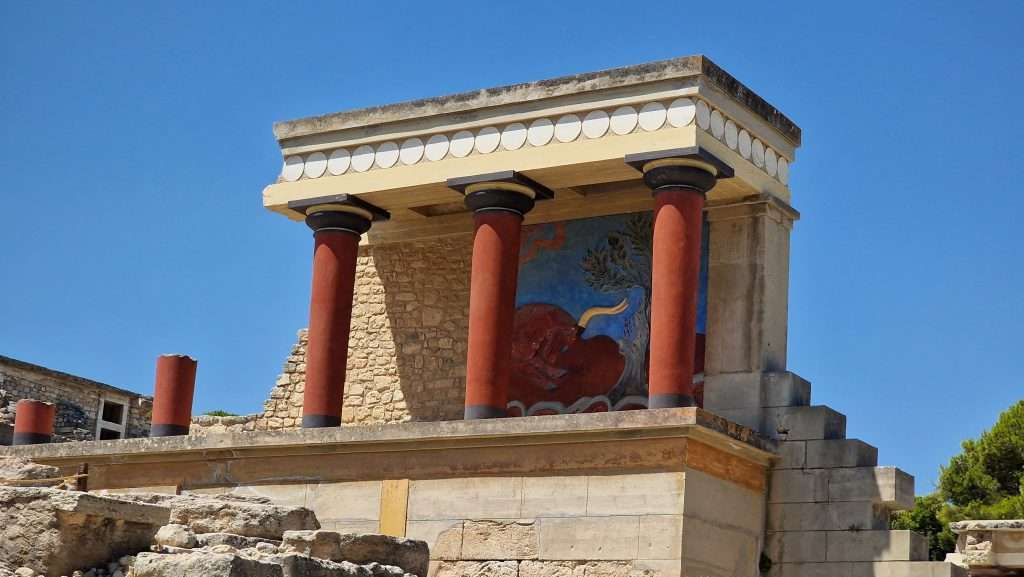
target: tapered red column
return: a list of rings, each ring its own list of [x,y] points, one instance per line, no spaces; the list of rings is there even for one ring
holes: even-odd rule
[[[510,376],[513,320],[515,307],[521,225],[524,215],[534,206],[535,190],[521,182],[478,182],[465,187],[466,205],[473,210],[475,227],[472,260],[466,381],[465,419],[505,417]]]
[[[699,286],[702,228],[702,214],[706,192],[714,186],[719,169],[706,161],[690,158],[663,158],[643,164],[644,179],[654,194],[655,204],[653,239],[649,382],[649,408],[696,406],[693,383],[696,337],[697,297]]]
[[[314,251],[303,407],[302,428],[311,428],[340,426],[341,420],[358,250],[361,235],[368,231],[374,218],[387,218],[386,212],[347,194],[290,203],[289,207],[306,214],[305,222],[314,231]]]
[[[168,354],[159,356],[157,360],[150,436],[155,437],[187,435],[190,429],[197,365],[197,361],[189,356],[177,354]]]
[[[13,436],[13,445],[23,445],[42,444],[51,442],[54,429],[55,408],[53,404],[31,399],[22,399],[15,406],[16,415]]]

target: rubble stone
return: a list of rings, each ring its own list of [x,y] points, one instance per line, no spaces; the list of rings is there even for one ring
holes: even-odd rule
[[[154,538],[154,544],[159,545],[183,548],[194,548],[197,544],[196,536],[187,525],[173,524],[168,524],[159,529]]]
[[[387,565],[394,565],[420,577],[426,577],[429,561],[429,552],[426,542],[375,534],[345,534],[334,531],[289,531],[284,534],[281,550],[285,553],[293,552],[338,562],[347,561],[357,564],[376,562]]]
[[[285,577],[281,565],[254,560],[231,554],[218,554],[198,551],[179,555],[164,555],[153,553],[140,553],[133,568],[134,577]]]
[[[228,533],[205,533],[196,535],[196,538],[198,547],[209,547],[223,544],[239,549],[256,548],[261,544],[268,544],[276,547],[282,543],[278,540],[272,540],[255,537],[251,537]]]
[[[56,467],[38,464],[28,460],[11,456],[0,456],[0,480],[18,480],[16,481],[60,478],[60,470]],[[23,483],[18,486],[26,486]]]

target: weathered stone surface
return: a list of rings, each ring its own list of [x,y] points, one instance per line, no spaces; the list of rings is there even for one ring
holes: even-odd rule
[[[187,525],[173,524],[169,524],[160,528],[157,532],[154,538],[154,544],[161,546],[165,546],[183,548],[194,548],[197,544],[196,536]]]
[[[273,561],[280,564],[283,570],[283,577],[402,577],[409,574],[399,567],[374,562],[362,565],[357,565],[347,561],[337,562],[294,553],[273,558]]]
[[[0,487],[0,557],[15,566],[26,566],[46,575],[70,575],[75,569],[86,569],[118,557],[146,550],[160,527],[168,522],[169,510],[165,507],[129,502],[91,494],[44,488],[24,488]]]
[[[280,545],[280,541],[239,535],[228,533],[203,533],[195,535],[196,540],[198,547],[210,547],[218,545],[227,545],[239,549],[254,548],[261,544],[268,544],[276,546]]]
[[[432,577],[518,577],[518,563],[514,561],[457,561],[453,562],[441,561]]]
[[[216,554],[205,552],[193,552],[184,554],[170,555],[143,553],[137,557],[133,571],[135,577],[284,577],[284,573],[281,565],[254,560],[231,554]]]
[[[401,567],[407,572],[422,577],[426,577],[429,561],[429,552],[425,542],[374,534],[343,534],[333,531],[289,531],[284,534],[281,549],[283,553],[298,553],[332,561],[347,561],[357,564],[374,562]]]
[[[218,496],[172,495],[150,493],[118,494],[117,499],[146,503],[158,504],[170,508],[170,522],[188,526],[194,533],[231,533],[244,536],[279,540],[285,531],[319,529],[319,523],[311,510],[299,507],[284,507],[254,503],[247,500],[222,499]]]
[[[533,522],[499,521],[466,521],[463,527],[462,560],[492,560],[497,559],[506,560],[533,559],[537,557],[538,542],[536,529]]]
[[[26,480],[49,479],[61,477],[60,470],[56,467],[38,464],[28,460],[16,457],[6,456],[0,456],[0,480]],[[24,484],[19,484],[19,486],[27,486]]]

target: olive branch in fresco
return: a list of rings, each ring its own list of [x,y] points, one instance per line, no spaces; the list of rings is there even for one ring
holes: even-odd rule
[[[604,293],[622,293],[634,288],[643,288],[643,295],[632,317],[626,321],[623,341],[619,343],[626,360],[626,367],[620,381],[609,394],[613,402],[627,394],[646,394],[646,359],[649,340],[651,279],[652,215],[648,213],[637,213],[627,219],[623,230],[610,233],[603,244],[587,250],[580,263],[586,281],[594,290]]]

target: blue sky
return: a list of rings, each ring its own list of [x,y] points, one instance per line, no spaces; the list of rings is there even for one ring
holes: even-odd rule
[[[1024,393],[1021,375],[1024,267],[1018,228],[1024,204],[1018,173],[1022,164],[1024,63],[1019,37],[1024,5],[1018,2],[600,2],[525,2],[503,3],[350,2],[1,3],[0,12],[0,338],[0,353],[149,393],[158,353],[187,352],[200,359],[196,410],[258,411],[307,313],[311,240],[307,229],[261,209],[260,190],[274,179],[282,162],[271,132],[272,121],[703,52],[791,117],[804,130],[803,146],[790,174],[795,206],[803,215],[793,234],[789,368],[814,382],[814,402],[831,405],[849,416],[849,434],[880,446],[880,459],[917,475],[919,493],[930,490],[940,465]]]

